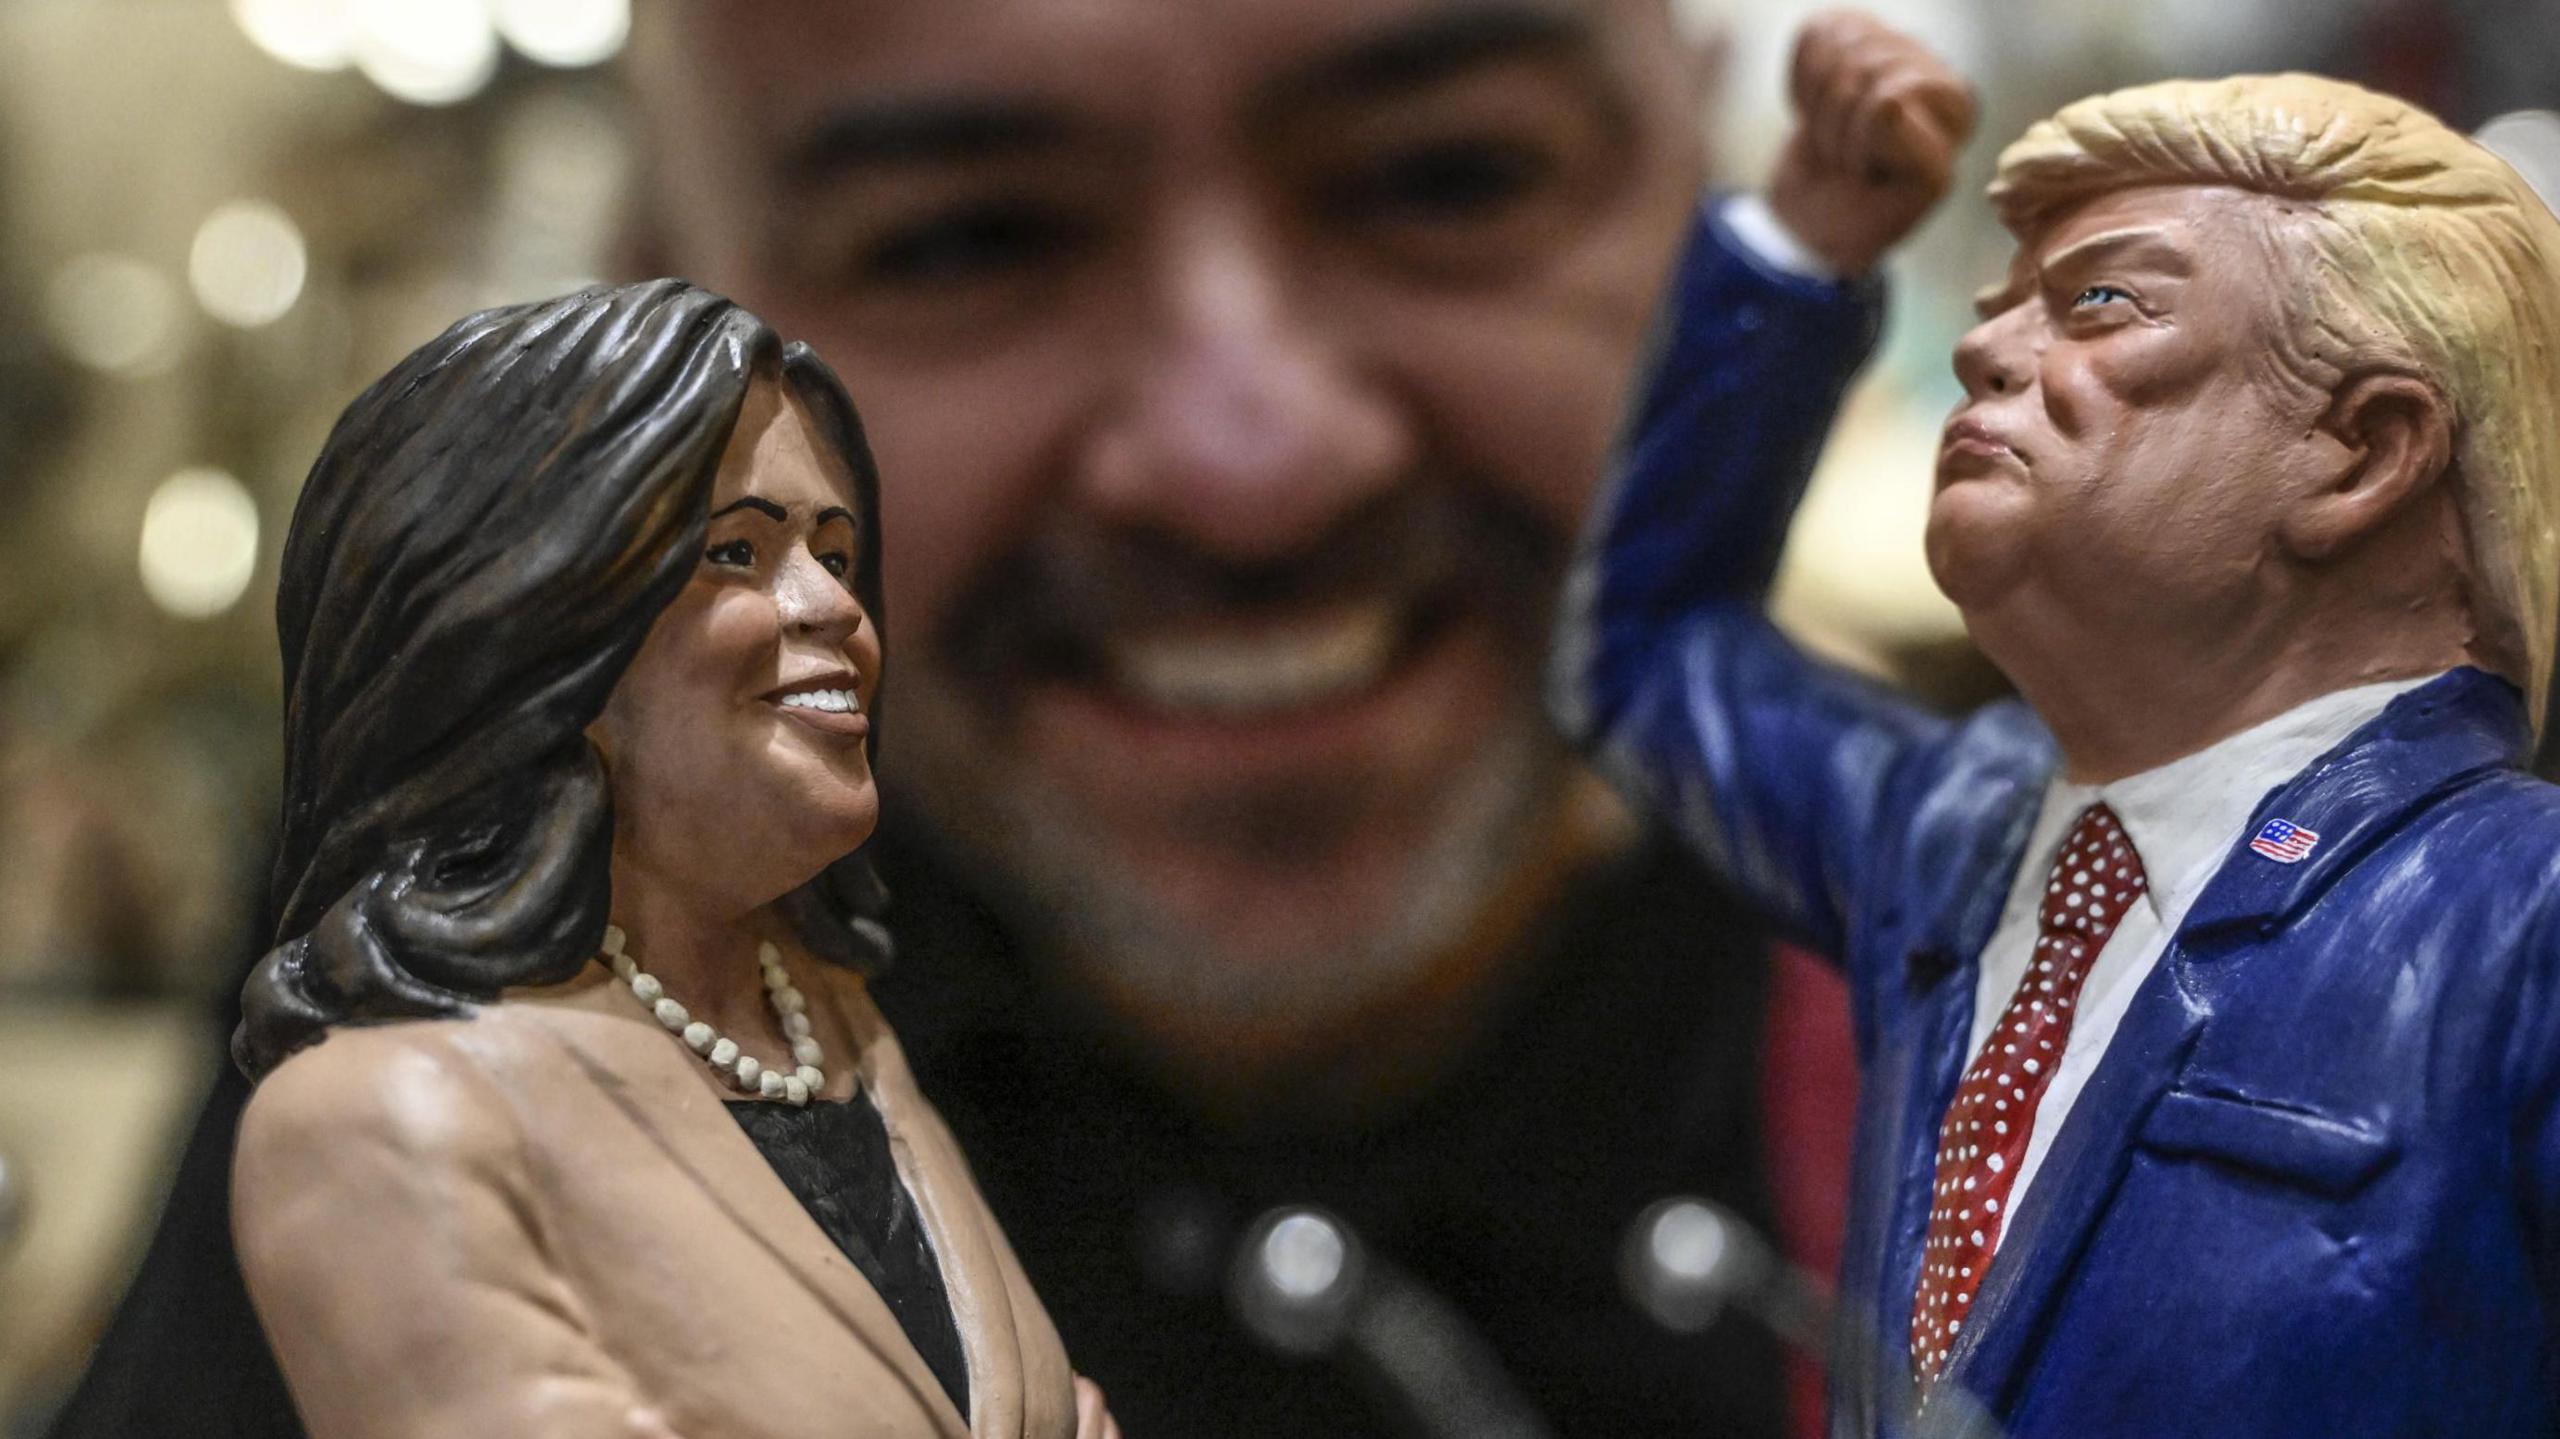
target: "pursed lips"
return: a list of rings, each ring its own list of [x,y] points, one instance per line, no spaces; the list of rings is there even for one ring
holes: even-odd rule
[[[1937,467],[1937,477],[1941,485],[1960,474],[1981,472],[2003,462],[2023,468],[2023,459],[2015,447],[1986,425],[1972,418],[1957,418],[1949,423],[1943,432]]]

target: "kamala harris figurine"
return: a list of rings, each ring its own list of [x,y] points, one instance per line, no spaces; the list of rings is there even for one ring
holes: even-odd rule
[[[882,592],[876,478],[853,407],[824,364],[724,299],[665,280],[473,315],[408,357],[347,410],[312,471],[287,540],[278,609],[288,707],[276,946],[254,973],[234,1053],[257,1081],[238,1143],[233,1222],[252,1297],[313,1439],[525,1435],[642,1438],[1111,1439],[1098,1393],[1072,1376],[1058,1337],[863,986],[887,952],[878,887],[858,851],[876,823]]]

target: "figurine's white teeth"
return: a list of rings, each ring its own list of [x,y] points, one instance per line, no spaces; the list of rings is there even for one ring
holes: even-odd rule
[[[779,698],[778,703],[787,708],[799,708],[832,713],[859,713],[861,709],[858,697],[853,691],[844,689],[821,689],[788,693]]]
[[[1329,700],[1373,686],[1384,676],[1396,652],[1400,627],[1396,607],[1382,602],[1293,623],[1208,633],[1119,636],[1107,647],[1111,670],[1118,685],[1136,699],[1159,708],[1238,718],[1278,713]]]

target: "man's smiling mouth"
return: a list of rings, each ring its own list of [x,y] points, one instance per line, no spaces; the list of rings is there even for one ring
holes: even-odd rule
[[[1247,719],[1282,714],[1346,698],[1374,687],[1385,677],[1413,628],[1399,606],[1383,599],[1257,624],[1220,624],[1116,635],[1103,642],[1103,667],[1112,685],[1128,698],[1151,709],[1210,718]]]

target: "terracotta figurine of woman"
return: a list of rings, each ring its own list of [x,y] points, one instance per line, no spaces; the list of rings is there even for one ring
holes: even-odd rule
[[[288,710],[276,945],[252,978],[235,1055],[258,1083],[239,1137],[233,1218],[249,1289],[314,1439],[438,1436],[655,1439],[1111,1438],[1098,1392],[1073,1377],[1053,1327],[864,988],[887,954],[879,888],[857,851],[875,827],[882,604],[875,475],[853,406],[823,363],[722,298],[663,280],[473,315],[410,356],[348,409],[311,472],[285,551],[278,608]]]

